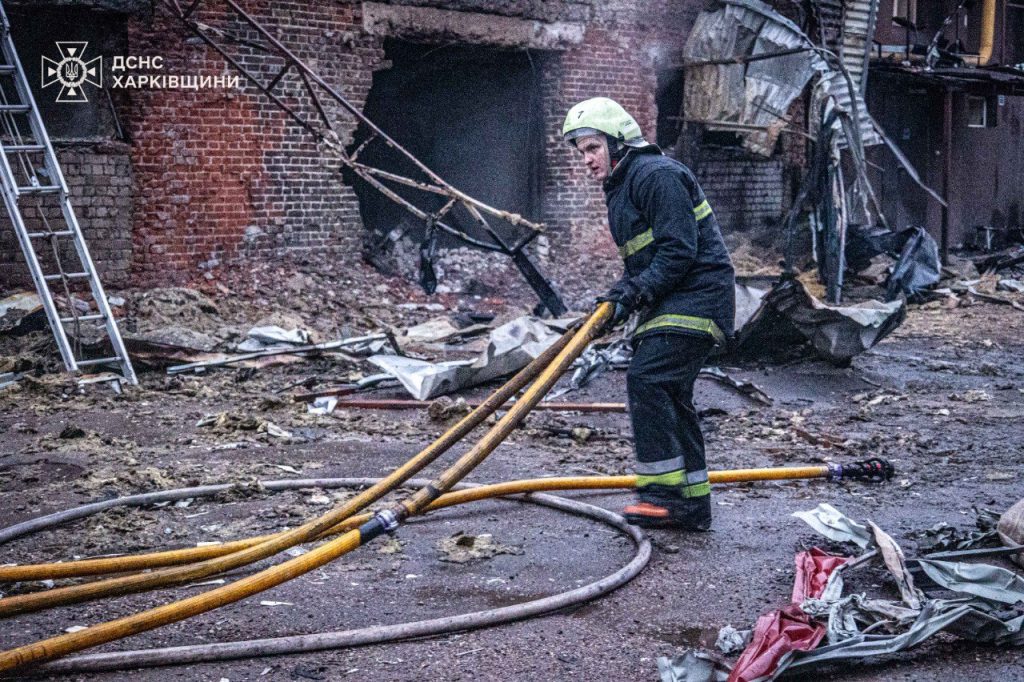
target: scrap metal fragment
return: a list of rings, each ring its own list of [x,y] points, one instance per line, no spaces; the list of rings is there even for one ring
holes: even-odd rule
[[[735,129],[748,150],[769,157],[774,150],[779,133],[787,124],[784,117],[791,103],[797,98],[814,75],[828,71],[828,66],[797,26],[758,0],[727,0],[714,10],[700,13],[685,45],[684,109],[687,120],[706,121],[709,129]],[[728,123],[741,124],[742,128],[735,128]]]
[[[699,375],[717,381],[733,388],[744,395],[756,401],[769,406],[773,404],[773,399],[762,389],[752,382],[742,380],[738,380],[717,367],[705,367],[700,370]]]
[[[1024,603],[1024,580],[1014,572],[993,565],[956,562],[939,561],[921,558],[918,562],[924,572],[934,583],[950,591],[1008,605]]]
[[[813,528],[818,533],[831,540],[838,542],[851,542],[862,548],[867,548],[872,541],[872,536],[868,528],[854,521],[832,506],[826,503],[821,503],[813,510],[795,512],[791,515],[802,520]]]
[[[191,371],[203,371],[207,369],[224,366],[258,358],[280,355],[315,353],[345,349],[349,351],[380,349],[387,343],[388,337],[384,334],[370,335],[310,345],[270,349],[204,361],[168,367],[167,372],[170,375]]]
[[[535,318],[524,316],[499,327],[490,333],[488,346],[475,360],[455,361],[435,363],[392,355],[373,355],[369,361],[397,379],[416,400],[425,400],[481,383],[518,370],[543,353],[559,337],[544,324]]]
[[[909,609],[920,610],[925,595],[914,585],[913,577],[907,567],[905,557],[899,545],[886,533],[873,522],[869,521],[874,541],[879,550],[885,566],[896,582],[903,601]]]
[[[802,282],[794,278],[786,278],[764,297],[762,307],[740,334],[741,344],[747,344],[758,334],[775,332],[776,327],[771,318],[780,315],[805,337],[822,357],[836,364],[847,364],[852,357],[872,347],[896,328],[906,317],[906,308],[902,300],[884,302],[872,300],[854,304],[830,305],[813,296]]]

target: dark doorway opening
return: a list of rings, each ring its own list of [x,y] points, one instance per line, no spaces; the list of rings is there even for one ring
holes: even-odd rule
[[[111,138],[120,136],[120,125],[113,112],[112,96],[108,95],[110,91],[112,56],[127,54],[127,15],[55,3],[51,6],[17,6],[9,8],[12,36],[33,95],[50,137],[59,140],[89,139],[98,137]],[[58,82],[42,88],[42,56],[58,61],[63,57],[56,44],[69,41],[73,44],[86,43],[83,59],[91,62],[96,57],[102,57],[102,65],[98,67],[98,80],[103,86],[83,85],[85,100],[71,103],[56,101],[61,88]],[[19,101],[11,79],[4,79],[4,93],[9,101]]]
[[[490,205],[537,221],[541,204],[541,169],[544,151],[544,121],[539,99],[539,74],[532,56],[528,52],[496,50],[478,46],[424,45],[389,39],[384,48],[393,68],[376,73],[364,110],[368,118],[453,186]],[[425,233],[424,223],[357,177],[349,177],[357,192],[364,224],[369,229],[372,243],[400,231],[408,239],[421,242]],[[377,139],[359,153],[361,162],[419,179],[423,177],[411,162]],[[434,213],[445,205],[444,197],[389,183],[391,188],[423,210]],[[456,208],[443,220],[477,239],[492,241],[461,206]],[[507,244],[515,244],[525,231],[494,217],[487,219]],[[352,151],[370,136],[362,125],[355,133]],[[442,247],[461,246],[462,242],[444,234],[437,244]]]
[[[656,129],[656,143],[663,149],[668,149],[674,146],[679,138],[682,125],[681,119],[684,94],[684,70],[679,68],[657,70],[656,99],[657,114]]]

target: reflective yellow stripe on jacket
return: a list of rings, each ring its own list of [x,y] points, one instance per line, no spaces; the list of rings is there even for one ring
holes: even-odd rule
[[[712,210],[707,200],[704,200],[694,208],[694,215],[696,220],[699,221],[705,218],[711,214]]]
[[[620,256],[624,259],[633,255],[654,242],[653,229],[648,229],[639,235],[631,239],[624,245],[618,248]]]
[[[709,334],[722,346],[726,343],[725,335],[714,321],[710,319],[677,314],[664,314],[655,317],[637,328],[634,333],[635,336],[657,329],[686,329],[703,332]]]
[[[624,259],[637,253],[654,242],[653,230],[649,229],[626,242],[623,246],[619,247],[619,255]],[[712,210],[707,200],[704,200],[693,209],[695,219],[699,221],[711,215]]]

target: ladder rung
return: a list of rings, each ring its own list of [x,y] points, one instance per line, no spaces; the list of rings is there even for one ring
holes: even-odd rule
[[[31,111],[31,106],[24,104],[9,104],[7,105],[0,105],[0,113],[27,113]]]
[[[0,67],[0,75],[10,75],[16,73],[16,69],[13,65],[7,64],[2,64]]]
[[[41,152],[46,149],[44,145],[34,145],[31,144],[27,145],[6,145],[2,147],[4,152],[12,153],[17,152]]]
[[[89,273],[85,272],[78,272],[74,273],[54,274],[44,275],[44,280],[51,281],[59,280],[63,278],[72,279],[83,279],[89,277]]]
[[[53,194],[61,191],[61,187],[54,185],[52,186],[31,186],[17,187],[18,194],[32,195],[35,194]]]
[[[28,238],[43,238],[52,236],[59,237],[71,236],[75,233],[69,229],[64,231],[44,232],[32,232],[28,233]]]
[[[92,314],[81,315],[77,317],[62,317],[61,320],[64,323],[74,322],[76,320],[81,322],[101,320],[106,319],[102,313],[94,313]]]
[[[92,359],[76,361],[76,363],[79,367],[111,363],[119,363],[122,361],[117,357],[111,357],[105,358]]]

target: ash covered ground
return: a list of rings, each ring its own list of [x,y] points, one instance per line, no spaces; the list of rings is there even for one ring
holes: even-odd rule
[[[827,501],[855,519],[873,519],[913,555],[925,529],[943,521],[963,530],[974,526],[974,507],[1003,511],[1024,496],[1020,418],[1024,412],[1023,312],[1008,307],[963,298],[955,308],[941,302],[911,307],[906,321],[889,337],[842,369],[804,355],[783,361],[727,363],[731,375],[757,383],[775,400],[767,407],[706,378],[698,381],[698,407],[709,411],[703,422],[711,469],[783,466],[886,457],[898,470],[890,484],[783,482],[716,486],[713,533],[651,532],[655,557],[638,578],[609,596],[554,615],[475,632],[345,650],[134,671],[133,680],[164,680],[525,679],[656,680],[655,658],[693,647],[712,649],[720,627],[750,628],[761,613],[789,603],[796,551],[825,542],[790,514]],[[6,445],[0,456],[0,527],[95,500],[165,488],[272,479],[384,475],[438,436],[449,423],[425,412],[339,409],[330,415],[314,416],[290,395],[297,390],[348,381],[376,370],[340,355],[171,377],[158,370],[140,372],[141,385],[117,396],[101,385],[80,390],[61,374],[30,375],[0,394],[0,428]],[[616,570],[633,556],[632,542],[604,525],[529,505],[494,500],[439,512],[305,576],[240,603],[105,647],[110,650],[286,635],[409,621],[516,603],[573,588]],[[211,350],[238,341],[249,326],[266,323],[302,325],[323,340],[423,322],[445,310],[489,310],[502,321],[527,311],[486,295],[428,299],[398,280],[360,281],[310,267],[226,274],[195,289],[124,292],[128,334],[202,334]],[[273,532],[318,515],[351,493],[320,489],[271,494],[252,486],[249,491],[159,507],[113,510],[7,543],[1,560],[22,563],[185,546]],[[531,477],[631,473],[633,460],[627,415],[535,412],[469,479],[479,483]],[[1018,651],[971,644],[943,635],[903,655],[818,672],[802,679],[873,680],[997,680],[1019,676]],[[7,648],[197,593],[210,587],[197,584],[9,619],[0,638]],[[45,331],[3,341],[5,353],[30,366],[57,369]],[[563,399],[578,402],[624,400],[624,371],[611,371]],[[462,561],[449,551],[458,535],[488,535],[496,550]],[[616,511],[631,499],[627,493],[570,494]],[[864,588],[896,598],[881,575],[866,574]],[[120,680],[130,673],[76,674],[71,679]],[[473,343],[447,351],[449,359],[473,355]],[[365,397],[407,397],[399,389],[380,389]],[[466,399],[484,397],[494,385],[463,393]],[[203,417],[224,414],[218,425],[196,426]],[[473,441],[472,436],[442,461],[450,461]]]

